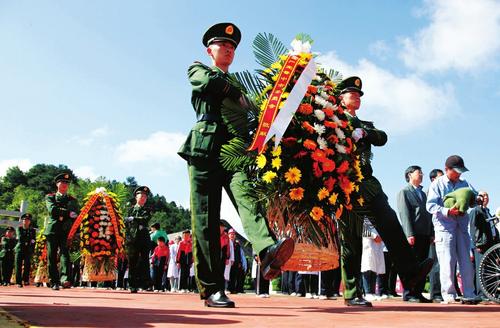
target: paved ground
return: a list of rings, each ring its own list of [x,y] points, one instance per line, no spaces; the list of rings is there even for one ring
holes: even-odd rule
[[[70,289],[57,292],[46,288],[27,287],[21,288],[12,287],[0,287],[0,306],[6,315],[13,315],[9,321],[12,327],[20,326],[23,321],[33,326],[46,327],[183,327],[207,325],[211,326],[244,327],[414,327],[499,327],[500,305],[474,305],[409,304],[398,299],[375,302],[375,307],[371,309],[353,309],[344,306],[342,300],[331,301],[315,300],[286,296],[274,295],[268,299],[257,298],[254,294],[232,295],[238,307],[234,309],[215,309],[205,308],[197,295],[189,294],[139,293],[134,295],[124,291],[112,291],[89,289]],[[4,327],[5,318],[0,310],[0,325]]]

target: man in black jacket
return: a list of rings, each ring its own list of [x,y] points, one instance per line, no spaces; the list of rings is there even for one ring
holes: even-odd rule
[[[478,194],[481,199],[482,197],[482,204],[473,208],[469,214],[470,219],[469,230],[472,242],[472,247],[474,255],[475,268],[477,269],[483,256],[487,249],[499,241],[499,233],[491,221],[489,222],[486,220],[492,217],[487,206],[489,202],[489,197],[488,193],[484,191],[480,191]],[[476,294],[483,300],[488,300],[480,288],[479,276],[476,274],[475,284],[476,290]]]
[[[423,174],[420,166],[412,165],[405,170],[405,178],[408,183],[398,194],[397,201],[400,221],[408,241],[419,261],[425,260],[429,253],[430,244],[433,233],[432,216],[426,209],[426,195],[422,190],[421,184],[423,179]],[[429,303],[430,301],[422,296],[425,283],[425,276],[423,279],[416,284],[415,288],[411,291],[405,287],[403,295],[403,301],[419,303]]]

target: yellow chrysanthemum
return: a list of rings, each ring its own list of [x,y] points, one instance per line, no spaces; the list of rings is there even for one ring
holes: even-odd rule
[[[268,74],[272,72],[271,69],[267,68],[265,70],[264,68],[264,73]]]
[[[315,206],[315,208],[314,206],[309,214],[315,221],[318,221],[323,217],[324,213],[322,208]]]
[[[271,183],[274,178],[276,178],[277,174],[275,172],[271,171],[268,171],[264,173],[262,177],[263,181],[267,183]]]
[[[260,169],[264,168],[267,162],[265,155],[261,154],[259,155],[258,155],[256,159],[257,167]]]
[[[339,193],[333,193],[329,198],[328,200],[331,205],[333,205],[337,202],[338,194]]]
[[[299,201],[303,199],[304,193],[304,189],[300,187],[296,188],[292,188],[290,191],[289,195],[292,200]]]
[[[280,144],[279,146],[273,149],[272,152],[273,157],[277,157],[281,155],[282,151]]]
[[[363,206],[364,202],[364,198],[360,196],[357,200],[359,205],[362,206]]]
[[[279,157],[275,157],[277,158],[273,158],[271,163],[272,167],[278,170],[280,169],[281,165],[282,165],[281,160]]]
[[[317,196],[320,201],[328,197],[329,195],[329,193],[327,189],[323,187],[324,188],[321,188],[318,192]]]
[[[282,68],[282,64],[280,62],[276,62],[271,65],[271,69],[280,69]]]
[[[287,99],[289,95],[289,92],[283,92],[281,96],[282,99]]]
[[[301,170],[296,167],[291,167],[285,174],[285,178],[288,183],[293,184],[297,184],[301,179]]]

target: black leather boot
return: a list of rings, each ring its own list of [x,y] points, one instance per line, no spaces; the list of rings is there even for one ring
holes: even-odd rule
[[[226,308],[233,308],[235,307],[235,303],[228,298],[225,294],[224,291],[220,291],[216,293],[215,293],[208,297],[209,298],[204,301],[205,306],[209,307]]]

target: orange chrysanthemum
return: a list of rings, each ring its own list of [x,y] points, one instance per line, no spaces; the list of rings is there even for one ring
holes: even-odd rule
[[[290,199],[294,200],[295,201],[299,201],[303,199],[304,193],[304,189],[300,187],[296,188],[292,188],[289,193]]]
[[[305,141],[304,139],[303,145],[306,149],[313,150],[317,148],[317,144],[313,140],[307,139]]]
[[[316,86],[310,85],[309,85],[307,89],[308,92],[312,94],[316,94],[318,90]]]
[[[299,182],[300,182],[302,174],[301,173],[300,169],[299,169],[296,167],[291,167],[285,174],[285,179],[288,183],[292,184],[296,184]]]
[[[329,193],[327,189],[323,187],[318,191],[318,192],[317,196],[320,201],[328,197],[329,195]]]
[[[318,221],[323,217],[324,213],[322,208],[315,206],[315,208],[314,206],[309,214],[315,221]]]
[[[345,159],[337,169],[337,173],[342,174],[343,174],[347,171],[349,167],[349,164]]]
[[[306,104],[301,104],[299,107],[298,112],[305,115],[309,115],[312,114],[313,110],[313,106],[311,104],[305,103]]]
[[[323,108],[323,110],[327,117],[332,117],[334,113],[334,110],[330,107],[327,107]]]
[[[305,130],[311,134],[315,133],[315,129],[314,128],[309,122],[305,121],[302,124],[302,126]]]
[[[331,121],[325,120],[323,123],[325,127],[331,128],[334,129],[338,127],[338,126],[335,122]]]
[[[330,172],[334,171],[335,167],[335,162],[332,160],[326,158],[323,162],[322,164],[322,168],[324,172]]]
[[[323,162],[328,159],[327,158],[324,152],[320,149],[316,149],[312,154],[311,152],[311,158],[315,161],[319,162]]]

